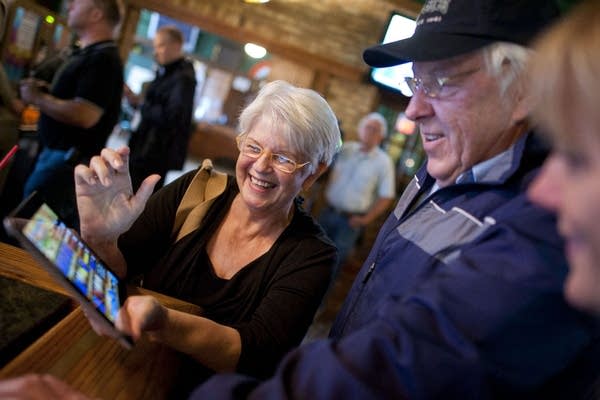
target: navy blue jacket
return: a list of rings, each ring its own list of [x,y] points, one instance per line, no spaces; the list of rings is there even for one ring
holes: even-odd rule
[[[509,162],[494,168],[476,182],[451,185],[428,195],[434,181],[424,168],[419,171],[380,231],[372,250],[356,279],[331,331],[330,338],[301,348],[287,356],[272,379],[254,389],[250,380],[237,376],[219,376],[197,391],[198,398],[229,398],[233,397],[272,398],[401,398],[420,399],[553,398],[569,392],[569,398],[576,398],[575,390],[585,389],[588,370],[582,367],[583,361],[598,337],[596,322],[569,307],[564,300],[562,290],[567,268],[554,216],[531,203],[525,190],[547,155],[533,135],[527,135],[514,146]]]

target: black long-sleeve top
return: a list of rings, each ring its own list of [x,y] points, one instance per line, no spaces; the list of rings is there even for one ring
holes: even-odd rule
[[[282,356],[289,350],[299,344],[306,332],[328,286],[332,267],[336,259],[336,249],[313,219],[297,205],[292,220],[268,252],[253,261],[227,281],[215,275],[206,252],[206,245],[225,216],[238,189],[233,178],[229,176],[226,190],[210,208],[200,228],[184,237],[174,244],[171,232],[176,210],[195,173],[193,170],[159,191],[150,199],[144,211],[128,232],[119,237],[119,246],[127,262],[129,276],[145,274],[144,287],[199,305],[203,308],[205,316],[217,322],[237,329],[241,335],[242,349],[237,370],[258,377],[269,376]]]

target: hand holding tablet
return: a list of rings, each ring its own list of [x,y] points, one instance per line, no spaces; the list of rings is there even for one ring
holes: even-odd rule
[[[118,339],[123,346],[130,348],[133,343],[132,339],[115,328],[118,311],[125,300],[125,290],[124,285],[117,276],[84,242],[75,231],[67,227],[53,210],[35,193],[21,203],[18,208],[3,221],[8,232],[16,238],[52,276],[59,283],[78,300],[91,323],[95,331]]]

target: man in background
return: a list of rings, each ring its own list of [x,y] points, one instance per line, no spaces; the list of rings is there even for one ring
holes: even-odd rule
[[[86,162],[103,148],[118,118],[123,85],[123,69],[116,44],[113,40],[113,33],[120,20],[120,10],[117,0],[72,0],[68,7],[68,25],[78,36],[81,49],[73,53],[59,70],[48,92],[43,90],[45,84],[33,79],[25,79],[21,85],[22,100],[39,108],[41,116],[38,126],[38,134],[42,148],[33,171],[25,183],[24,197],[36,190],[42,193],[49,204],[59,212],[70,226],[77,227],[77,219],[73,173],[75,164]]]
[[[134,107],[141,103],[141,120],[139,126],[132,134],[129,143],[130,151],[130,167],[133,189],[136,190],[144,179],[151,174],[158,174],[162,177],[155,189],[162,187],[167,170],[181,170],[186,157],[191,128],[193,104],[196,82],[193,64],[183,56],[183,34],[175,26],[164,26],[158,30],[153,40],[154,53],[156,61],[159,65],[155,80],[151,82],[146,91],[142,101],[126,87],[125,96]]]
[[[338,267],[343,264],[352,250],[364,228],[386,211],[391,204],[395,196],[395,179],[393,163],[388,154],[379,147],[387,134],[387,123],[380,113],[371,113],[359,120],[358,131],[359,142],[353,141],[344,142],[341,151],[337,154],[335,163],[329,177],[325,193],[327,205],[319,215],[319,223],[334,242],[339,252],[339,258]],[[337,273],[337,268],[334,272],[334,278]]]

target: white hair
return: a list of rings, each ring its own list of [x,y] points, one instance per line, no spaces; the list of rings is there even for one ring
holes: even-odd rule
[[[504,95],[509,86],[523,76],[526,71],[528,61],[532,54],[531,50],[523,46],[517,44],[506,42],[497,42],[482,48],[482,53],[487,70],[491,75],[499,78],[500,95]],[[508,71],[503,67],[508,66]]]
[[[376,112],[371,112],[373,113],[368,114],[362,118],[359,122],[358,127],[358,131],[361,132],[364,128],[364,127],[368,122],[373,120],[378,122],[381,128],[380,132],[381,132],[383,138],[386,138],[388,129],[387,122],[381,114]]]
[[[320,163],[330,165],[335,154],[339,150],[341,143],[341,137],[337,118],[329,105],[321,95],[310,89],[296,87],[284,81],[279,80],[266,84],[259,92],[257,96],[242,112],[239,118],[239,127],[242,134],[249,132],[260,120],[270,122],[276,129],[272,131],[279,133],[295,151],[310,159],[312,172],[316,171],[316,166]]]

